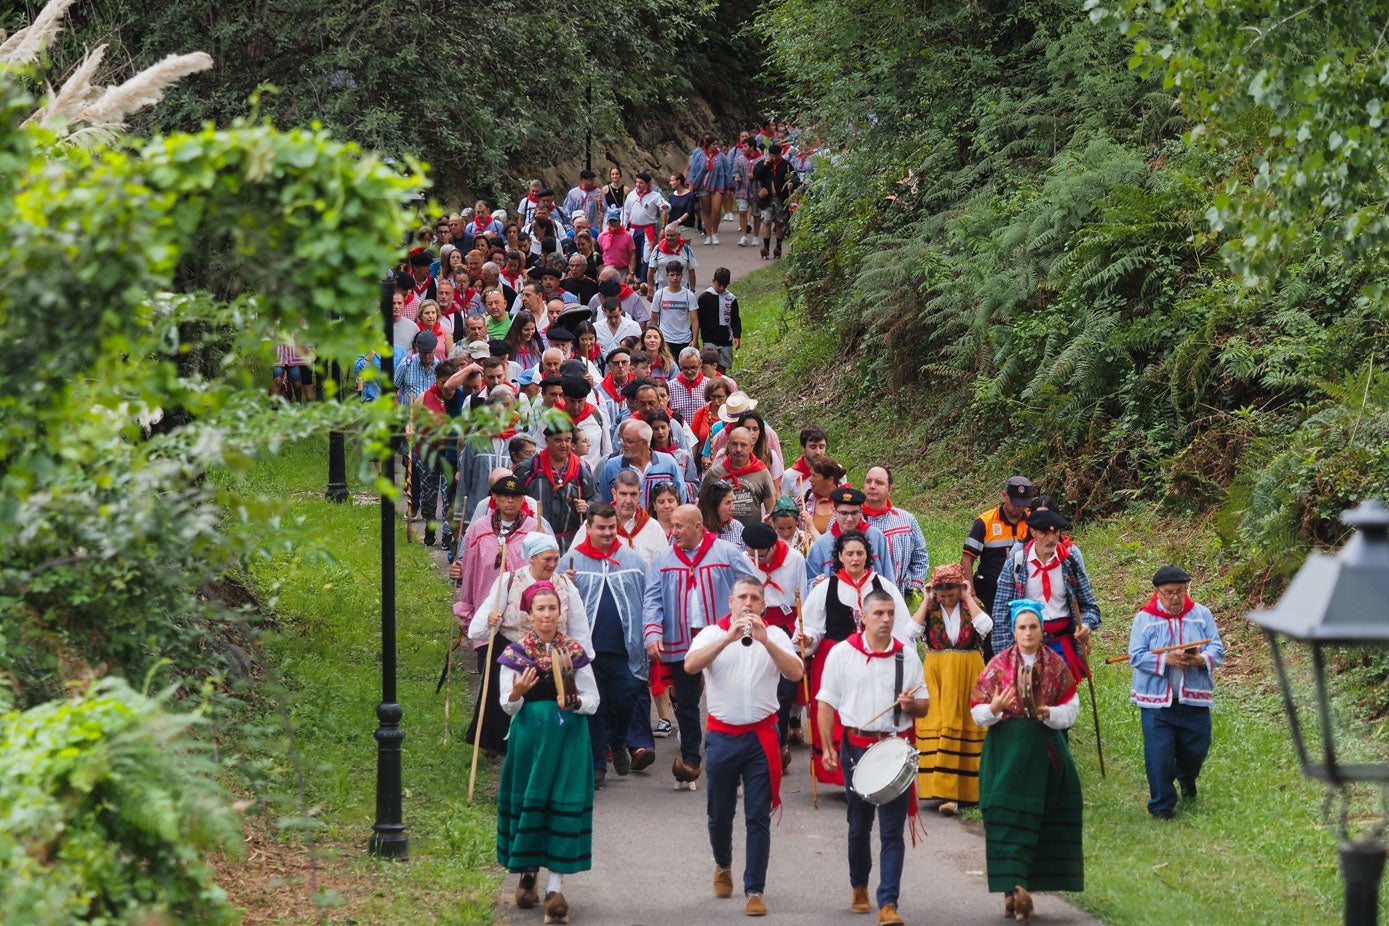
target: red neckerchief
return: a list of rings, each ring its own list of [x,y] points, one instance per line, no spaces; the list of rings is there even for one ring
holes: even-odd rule
[[[535,204],[539,204],[539,198],[536,196],[528,192],[527,197],[528,202]]]
[[[760,459],[753,457],[748,465],[735,470],[725,461],[725,466],[727,470],[727,476],[731,481],[735,490],[740,490],[739,477],[762,471],[768,467]]]
[[[1155,592],[1152,598],[1139,610],[1169,620],[1179,620],[1185,617],[1195,606],[1195,602],[1188,596],[1184,596],[1181,613],[1173,614],[1159,608],[1157,596]]]
[[[699,564],[712,546],[716,538],[714,534],[705,529],[701,542],[692,559],[688,553],[677,543],[672,544],[671,548],[675,555],[688,569],[688,576],[687,593],[693,590],[696,584],[696,571]]]
[[[806,461],[803,454],[791,467],[791,470],[799,473],[805,477],[809,477],[812,473],[809,465]]]
[[[625,283],[620,284],[620,290],[618,296],[619,300],[624,301],[636,292],[629,285]]]
[[[554,489],[558,491],[578,476],[580,468],[579,457],[573,453],[569,454],[563,474],[557,477],[548,452],[541,452],[538,456],[539,460],[537,466],[549,481]]]
[[[508,281],[513,289],[523,273],[520,271],[513,273],[504,270],[500,272],[500,276]]]
[[[427,277],[424,282],[415,284],[413,287],[413,291],[416,296],[422,297],[427,293],[431,279]]]
[[[1025,549],[1025,559],[1035,565],[1031,577],[1041,576],[1044,603],[1050,602],[1052,591],[1050,572],[1059,567],[1068,557],[1070,549],[1070,544],[1064,537],[1057,547],[1052,562],[1047,565],[1042,565],[1033,555],[1035,540],[1029,541]]]
[[[681,237],[678,244],[672,247],[668,246],[668,240],[663,237],[656,247],[660,252],[669,255],[674,255],[684,248],[687,242]]]
[[[569,416],[572,422],[577,425],[587,419],[593,414],[595,407],[587,403],[584,403],[584,410],[577,416],[570,414]]]
[[[613,379],[613,375],[610,371],[599,384],[616,403],[621,401],[620,391],[621,387],[618,386]]]
[[[676,378],[689,390],[692,391],[696,388],[703,382],[705,378],[701,371],[697,372],[693,381],[686,379],[684,372],[682,371]]]
[[[441,324],[437,321],[432,328],[426,329],[423,325],[418,322],[416,322],[418,328],[422,331],[428,330],[435,335],[438,340],[442,343],[444,334]]]
[[[890,497],[885,500],[884,508],[876,509],[870,506],[866,500],[861,509],[863,515],[867,518],[874,518],[881,517],[889,513],[893,507]]]
[[[785,563],[789,550],[788,545],[778,537],[769,556],[766,565],[761,564],[754,555],[754,561],[758,569],[765,575],[764,586],[774,588],[780,592],[785,592],[779,585],[771,579],[771,574]]]
[[[903,648],[903,643],[894,637],[891,638],[891,643],[886,651],[874,651],[869,649],[861,631],[848,636],[844,642],[866,657],[866,661],[870,661],[875,658],[890,658]]]
[[[861,517],[860,521],[854,529],[867,535],[868,531],[871,526],[867,520]],[[832,521],[830,531],[832,536],[838,538],[841,534],[838,520]]]
[[[617,529],[619,538],[627,540],[629,546],[635,548],[635,539],[642,531],[651,517],[647,511],[639,507],[634,520],[634,525],[630,533],[625,529],[620,518]]]
[[[677,446],[671,445],[673,446],[661,447],[652,447],[653,452],[664,452],[673,457],[676,455]]]
[[[611,562],[615,566],[621,565],[615,555],[621,541],[616,541],[608,551],[601,551],[593,545],[591,538],[587,537],[581,542],[574,545],[572,549],[583,555],[595,560]]]
[[[866,569],[861,579],[856,582],[850,577],[845,570],[841,569],[835,573],[835,577],[841,581],[847,584],[856,591],[858,602],[858,611],[862,611],[863,590],[874,574],[871,569]]]

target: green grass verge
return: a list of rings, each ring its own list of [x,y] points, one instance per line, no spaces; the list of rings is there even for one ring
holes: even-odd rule
[[[1210,523],[1188,521],[1152,510],[1138,510],[1108,521],[1084,524],[1077,532],[1106,619],[1096,648],[1100,657],[1125,652],[1132,615],[1151,591],[1150,576],[1163,562],[1178,561],[1198,578],[1193,591],[1217,613],[1230,658],[1219,675],[1213,749],[1200,781],[1200,797],[1180,805],[1177,818],[1167,824],[1149,819],[1138,709],[1127,703],[1131,673],[1126,665],[1098,666],[1096,687],[1108,776],[1100,777],[1088,691],[1071,741],[1085,789],[1087,891],[1073,898],[1085,908],[1115,926],[1164,926],[1175,923],[1325,923],[1339,920],[1341,895],[1334,840],[1320,822],[1321,792],[1300,776],[1260,637],[1250,631],[1238,598],[1225,577],[1230,564]],[[1003,478],[988,466],[986,440],[980,450],[932,447],[929,409],[895,409],[889,391],[850,382],[840,345],[788,309],[775,268],[738,282],[745,345],[735,375],[780,429],[784,452],[794,459],[798,427],[814,421],[830,433],[830,451],[858,482],[869,463],[885,462],[894,467],[896,503],[918,514],[935,564],[956,559],[973,516],[994,502]]]
[[[247,486],[288,504],[278,535],[267,537],[266,558],[252,566],[253,579],[272,604],[275,629],[264,638],[265,650],[286,690],[297,746],[304,760],[308,802],[321,829],[316,841],[334,850],[322,863],[341,900],[341,909],[325,908],[326,919],[359,923],[424,924],[490,924],[499,875],[494,868],[493,764],[481,760],[476,802],[469,807],[466,796],[471,747],[462,739],[471,704],[472,672],[454,672],[452,737],[443,744],[442,697],[433,692],[449,642],[452,586],[441,577],[422,545],[405,546],[402,534],[397,539],[398,695],[404,709],[404,815],[410,842],[410,862],[376,863],[365,851],[374,816],[376,706],[381,694],[379,508],[376,504],[332,504],[322,500],[326,471],[326,440],[294,444],[247,475]],[[366,493],[370,488],[355,481],[353,492]]]

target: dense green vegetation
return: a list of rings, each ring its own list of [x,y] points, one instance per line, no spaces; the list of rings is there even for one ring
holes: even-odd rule
[[[846,401],[888,404],[958,445],[970,464],[1029,471],[1077,515],[1093,516],[1152,501],[1175,513],[1223,510],[1223,536],[1242,558],[1245,587],[1254,596],[1300,561],[1305,542],[1340,539],[1339,511],[1365,495],[1389,491],[1389,343],[1376,247],[1340,248],[1318,232],[1379,198],[1358,153],[1338,199],[1325,194],[1310,217],[1304,191],[1268,207],[1262,155],[1289,135],[1273,133],[1298,118],[1330,148],[1356,110],[1323,127],[1317,114],[1343,96],[1307,103],[1318,87],[1298,93],[1299,43],[1360,41],[1366,35],[1343,21],[1280,45],[1258,64],[1284,94],[1243,101],[1235,77],[1200,83],[1224,64],[1224,50],[1209,43],[1256,18],[1249,10],[1233,25],[1180,4],[1160,16],[1139,3],[1117,13],[1130,33],[1146,22],[1147,66],[1175,55],[1189,66],[1161,70],[1187,97],[1129,64],[1135,45],[1109,22],[1094,23],[1078,3],[1047,0],[938,5],[777,0],[758,17],[774,63],[800,91],[800,127],[829,151],[801,208],[790,272],[791,297],[855,365],[839,391]],[[1314,193],[1335,169],[1301,150],[1308,163],[1302,179]],[[1233,233],[1250,239],[1242,262],[1226,263],[1221,248]],[[1369,66],[1360,64],[1330,71],[1346,84]],[[1295,35],[1305,23],[1292,16],[1278,28]],[[1255,214],[1270,222],[1245,229],[1237,224]],[[1211,18],[1201,33],[1187,19]],[[1231,100],[1213,116],[1211,100]]]
[[[279,92],[261,97],[260,111],[282,125],[305,125],[316,119],[340,137],[396,157],[407,154],[429,159],[439,186],[446,191],[466,189],[515,202],[517,175],[583,157],[586,130],[593,134],[595,165],[601,169],[606,145],[633,136],[647,145],[692,136],[711,112],[690,105],[700,99],[725,117],[752,109],[762,56],[755,38],[745,27],[757,5],[748,1],[612,0],[585,10],[558,3],[441,4],[390,0],[328,5],[302,0],[264,4],[199,4],[169,0],[137,5],[98,0],[73,8],[74,25],[55,57],[51,83],[80,57],[82,46],[111,43],[108,61],[145,66],[191,44],[213,56],[214,68],[171,94],[167,103],[134,124],[137,129],[195,129],[208,119],[222,124],[246,113],[246,100],[261,84],[273,84]]]

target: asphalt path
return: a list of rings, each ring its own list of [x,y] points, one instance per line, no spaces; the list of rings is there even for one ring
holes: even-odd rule
[[[670,763],[678,753],[678,738],[657,739],[657,760],[649,770],[620,777],[609,770],[605,788],[595,794],[593,870],[565,877],[564,892],[571,906],[570,923],[610,926],[703,926],[743,919],[742,875],[744,834],[741,813],[734,826],[734,897],[723,901],[714,897],[703,777],[697,791],[675,791]],[[782,785],[783,810],[774,824],[765,898],[769,922],[867,924],[877,919],[849,911],[846,804],[841,787],[820,786],[818,808],[812,802],[807,746],[797,746]],[[901,887],[900,912],[908,924],[994,925],[1002,921],[1002,898],[987,891],[982,824],[941,817],[928,802],[920,808],[929,835],[913,848],[909,838]],[[737,247],[737,233],[723,233],[718,247],[691,242],[699,264],[699,291],[705,289],[715,267],[728,266],[734,281],[768,265],[756,247]],[[1037,917],[1047,924],[1098,924],[1060,895],[1035,895]],[[509,924],[541,923],[540,909],[520,910],[514,906],[515,875],[506,876],[498,901],[498,921]],[[875,833],[875,867],[870,886],[870,899],[877,888]]]

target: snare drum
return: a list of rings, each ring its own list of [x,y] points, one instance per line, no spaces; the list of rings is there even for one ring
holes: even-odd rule
[[[918,752],[911,743],[901,737],[892,737],[877,742],[866,751],[857,762],[852,772],[851,787],[863,799],[875,805],[884,805],[901,796],[911,785],[917,773]]]

